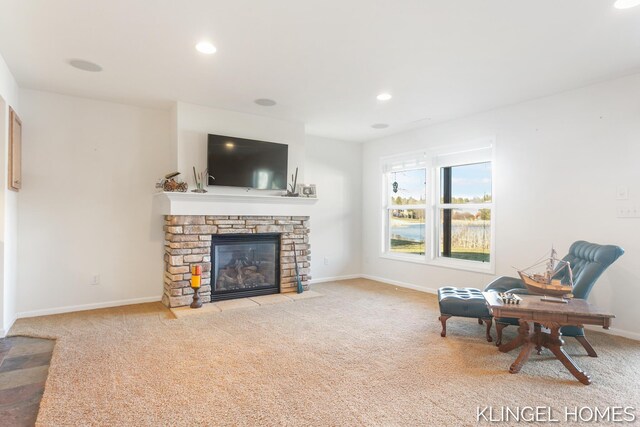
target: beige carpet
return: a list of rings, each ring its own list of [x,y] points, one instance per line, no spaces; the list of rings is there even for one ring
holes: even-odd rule
[[[600,357],[590,359],[571,338],[566,347],[580,365],[592,375],[594,383],[588,387],[580,384],[548,353],[533,357],[520,374],[512,375],[507,372],[517,353],[500,354],[493,344],[484,341],[484,328],[471,319],[450,319],[449,336],[441,339],[436,296],[364,280],[356,280],[315,285],[324,297],[281,304],[203,314],[176,319],[159,303],[19,320],[10,333],[58,338],[38,418],[39,426],[284,425],[476,425],[477,406],[551,406],[556,412],[568,407],[621,405],[636,406],[640,403],[640,342],[594,333],[589,336]]]

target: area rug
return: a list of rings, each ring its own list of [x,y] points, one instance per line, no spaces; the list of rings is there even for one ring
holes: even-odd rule
[[[241,425],[330,426],[362,425],[409,426],[418,425],[450,426],[490,424],[477,414],[485,408],[548,407],[562,423],[567,408],[633,406],[640,402],[640,342],[595,332],[588,335],[600,358],[589,358],[573,339],[567,338],[567,350],[593,378],[592,386],[581,385],[549,352],[533,356],[518,375],[507,372],[517,353],[501,354],[492,343],[484,341],[484,328],[473,319],[451,318],[448,323],[448,336],[441,339],[436,296],[366,280],[354,280],[314,285],[324,297],[279,304],[209,313],[177,319],[159,303],[138,305],[19,320],[10,334],[57,338],[37,424],[43,426],[136,426]],[[514,336],[515,328],[506,328],[506,339]]]

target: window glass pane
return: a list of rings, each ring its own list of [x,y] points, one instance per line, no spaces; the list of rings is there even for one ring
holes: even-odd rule
[[[490,262],[491,222],[491,209],[441,209],[440,237],[440,256],[445,257],[485,262]]]
[[[389,228],[390,243],[389,246],[390,251],[396,253],[402,253],[417,254],[421,255],[425,254],[425,209],[390,209]]]
[[[389,188],[388,193],[390,197],[392,205],[414,205],[426,203],[426,169],[418,169],[414,170],[408,170],[389,173]]]
[[[491,162],[485,162],[474,164],[464,165],[441,168],[441,193],[440,197],[441,203],[453,203],[457,204],[466,203],[487,203],[492,201],[492,179]],[[450,173],[450,187],[446,188],[449,181],[446,176],[449,169]],[[450,200],[444,200],[447,194],[446,190],[450,190]]]

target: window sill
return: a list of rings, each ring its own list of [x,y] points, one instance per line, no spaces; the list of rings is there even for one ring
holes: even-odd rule
[[[434,266],[452,269],[468,271],[487,274],[491,275],[495,274],[495,268],[493,263],[485,263],[473,261],[468,261],[456,259],[439,258],[437,259],[428,261],[426,264]]]
[[[382,253],[379,258],[383,258],[392,260],[408,262],[420,264],[426,264],[427,262],[424,255],[404,255],[389,253]]]
[[[428,266],[467,271],[491,275],[495,275],[495,267],[493,263],[484,263],[453,259],[446,259],[440,258],[431,260],[419,255],[403,255],[388,253],[383,253],[378,256],[384,259],[414,263]]]

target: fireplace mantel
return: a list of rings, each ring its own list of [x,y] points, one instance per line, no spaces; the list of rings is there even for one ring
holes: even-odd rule
[[[231,215],[310,216],[312,206],[317,202],[318,198],[292,197],[286,197],[270,195],[240,194],[222,194],[208,193],[200,194],[190,192],[186,193],[174,192],[159,192],[154,195],[154,208],[157,213],[163,215]]]

